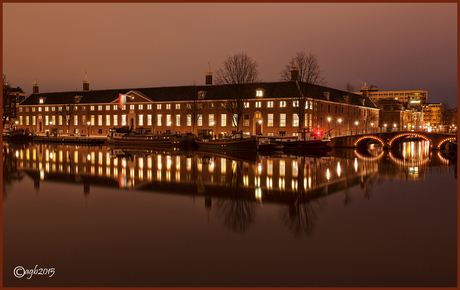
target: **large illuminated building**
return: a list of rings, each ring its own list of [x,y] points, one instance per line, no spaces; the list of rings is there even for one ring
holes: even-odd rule
[[[393,91],[379,91],[378,87],[373,85],[368,88],[365,82],[364,85],[360,88],[360,92],[356,92],[356,94],[361,94],[370,98],[375,103],[382,101],[394,100],[403,103],[407,109],[414,108],[421,108],[422,106],[427,104],[428,96],[428,92],[421,90],[415,90]]]
[[[42,133],[55,130],[60,134],[91,135],[106,136],[112,127],[129,126],[135,129],[140,127],[154,133],[163,132],[192,132],[205,135],[224,135],[233,133],[236,129],[232,120],[232,115],[225,106],[229,99],[228,89],[230,85],[213,85],[212,80],[212,73],[209,68],[205,75],[205,85],[167,87],[96,90],[89,90],[89,79],[85,76],[82,91],[40,93],[36,81],[33,86],[33,93],[19,105],[18,112],[19,127]],[[276,136],[294,136],[298,135],[299,119],[294,108],[300,104],[294,100],[299,94],[299,84],[296,79],[296,67],[292,67],[292,81],[251,83],[243,86],[249,94],[244,103],[245,111],[241,117],[240,128],[246,134]],[[314,88],[308,97],[304,122],[299,126],[313,130],[318,128],[335,134],[340,130],[349,130],[349,124],[355,129],[355,124],[358,120],[358,129],[362,130],[368,128],[372,115],[372,123],[378,123],[378,108],[368,97],[321,86],[311,86]],[[127,95],[126,104],[119,106],[119,94]],[[196,115],[196,122],[193,121],[192,115]],[[195,113],[190,112],[196,107]],[[65,122],[68,118],[70,123]]]

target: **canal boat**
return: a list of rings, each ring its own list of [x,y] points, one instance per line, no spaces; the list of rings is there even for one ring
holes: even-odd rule
[[[111,144],[120,145],[138,146],[161,147],[192,147],[195,139],[195,135],[188,133],[180,134],[176,133],[172,134],[162,134],[138,133],[130,131],[131,132],[122,132],[124,130],[110,129],[110,133],[107,138],[107,143]]]
[[[298,151],[321,150],[330,150],[333,149],[327,145],[331,141],[329,134],[324,134],[319,130],[311,132],[311,131],[305,129],[301,129],[297,137],[285,137],[280,140],[280,142],[283,146],[283,151]]]
[[[196,143],[198,149],[204,151],[220,151],[218,152],[225,151],[257,151],[259,147],[258,141],[256,137],[242,138],[244,137],[238,137],[234,138],[227,138],[217,139],[211,140],[213,139],[207,139],[195,140],[195,145]]]
[[[15,142],[25,142],[31,139],[31,135],[28,130],[20,129],[17,129],[13,130],[4,130],[3,133],[3,139]]]
[[[259,151],[282,151],[284,147],[283,143],[282,145],[281,143],[269,138],[258,138],[259,144]]]

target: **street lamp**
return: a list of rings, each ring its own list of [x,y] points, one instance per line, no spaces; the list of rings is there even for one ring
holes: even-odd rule
[[[396,131],[396,126],[397,126],[395,122],[394,124],[394,131]]]
[[[373,134],[374,128],[373,130],[374,123],[372,121],[371,125],[372,129],[371,130]]]
[[[330,130],[330,125],[331,117],[329,117],[327,118],[328,124],[328,133]]]
[[[385,129],[385,133],[386,131],[387,124],[384,124]]]
[[[19,122],[17,121],[15,121],[15,131],[17,128],[17,126]]]
[[[358,133],[358,121],[355,122],[356,128],[356,136]]]
[[[341,127],[340,127],[342,120],[341,118],[338,119],[339,125],[339,132],[340,134]]]
[[[88,128],[88,133],[87,135],[89,138],[90,134],[89,136],[90,133],[89,128],[90,122],[89,121],[87,122]]]

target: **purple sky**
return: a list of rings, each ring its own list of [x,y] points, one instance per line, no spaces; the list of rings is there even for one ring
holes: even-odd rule
[[[358,90],[366,81],[367,85],[377,85],[380,90],[428,90],[428,102],[448,102],[452,108],[457,106],[457,3],[433,4],[425,3],[387,4],[285,3],[271,4],[208,3],[172,4],[150,3],[140,4],[59,4],[3,3],[3,71],[13,86],[20,86],[28,96],[32,91],[32,83],[36,77],[42,92],[81,90],[86,69],[91,89],[128,88],[204,84],[209,59],[214,72],[220,67],[227,56],[244,51],[259,64],[261,81],[278,81],[284,65],[299,51],[316,54],[329,86],[343,90],[348,81]]]

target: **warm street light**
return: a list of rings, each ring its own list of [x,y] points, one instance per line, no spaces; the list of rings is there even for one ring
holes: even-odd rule
[[[355,122],[356,128],[356,136],[358,133],[358,121]]]
[[[341,118],[338,119],[339,125],[339,132],[340,134],[341,127],[340,127],[342,120]]]
[[[89,121],[87,122],[88,128],[88,132],[87,136],[89,137],[90,136],[89,129],[90,122]]]
[[[327,118],[328,124],[328,133],[330,130],[330,125],[331,117],[329,117]]]

